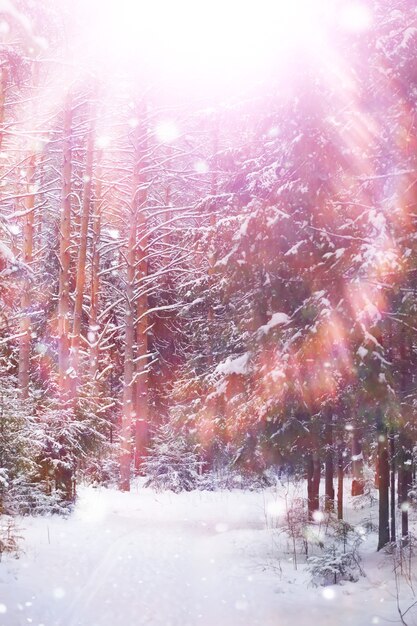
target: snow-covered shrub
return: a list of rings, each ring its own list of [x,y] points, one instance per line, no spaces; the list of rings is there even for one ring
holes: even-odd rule
[[[224,467],[211,470],[202,474],[199,481],[199,488],[203,490],[213,491],[222,490],[243,489],[253,491],[266,488],[271,486],[276,483],[271,481],[268,475],[264,474],[259,475],[251,473],[242,472],[237,469],[231,464]]]
[[[109,423],[107,417],[110,412],[108,399],[87,386],[80,393],[76,403],[60,403],[53,382],[49,381],[49,392],[41,389],[40,382],[31,388],[28,400],[22,400],[16,373],[16,362],[6,353],[0,353],[0,512],[26,514],[67,513],[75,496],[75,481],[77,468],[101,456],[108,439]]]
[[[221,469],[211,470],[203,473],[200,478],[198,485],[199,489],[207,491],[230,490],[242,487],[242,476],[236,472],[232,472],[229,468],[223,468]]]
[[[93,458],[88,461],[80,472],[80,476],[85,482],[94,486],[100,485],[106,487],[113,487],[118,485],[120,481],[120,465],[118,460],[115,456],[115,452],[108,447],[109,457],[99,458]]]
[[[4,501],[4,509],[7,514],[12,515],[52,515],[57,514],[67,516],[72,510],[72,503],[65,499],[65,495],[62,491],[56,490],[50,491],[47,483],[43,482],[34,482],[23,476],[21,476],[10,482],[11,483]]]
[[[235,451],[230,461],[230,471],[241,476],[241,487],[245,489],[252,489],[254,490],[272,486],[276,484],[276,477],[271,470],[267,467],[261,446],[259,444],[257,437],[251,434],[247,434],[241,444]]]
[[[313,538],[308,531],[309,525],[307,499],[300,497],[295,497],[290,499],[286,499],[284,515],[285,519],[282,529],[288,537],[290,541],[294,567],[296,570],[298,565],[297,552],[300,547],[302,551],[307,556],[309,548],[309,541]]]
[[[26,514],[60,513],[68,508],[59,504],[63,497],[62,490],[56,493],[50,488],[52,469],[43,475],[46,447],[52,446],[48,429],[42,419],[36,415],[34,403],[30,400],[22,401],[19,391],[17,377],[7,370],[7,362],[4,358],[0,358],[0,512],[8,514]]]
[[[371,515],[369,515],[361,519],[360,525],[364,530],[367,533],[377,533],[378,531],[378,518]]]
[[[0,561],[3,553],[9,553],[18,556],[19,545],[19,541],[21,538],[18,531],[15,520],[9,516],[0,516]]]
[[[11,501],[10,489],[13,483],[23,477],[27,477],[34,473],[36,468],[35,458],[39,450],[39,442],[36,435],[37,429],[36,421],[31,412],[31,406],[29,402],[21,401],[16,378],[3,369],[3,364],[0,359],[0,489],[0,513],[6,511]]]
[[[41,445],[37,459],[38,469],[38,480],[47,485],[48,493],[59,492],[64,500],[70,502],[75,500],[75,484],[77,470],[81,467],[87,467],[99,461],[100,457],[108,452],[108,444],[105,433],[109,422],[101,415],[99,406],[93,397],[89,403],[84,391],[75,405],[59,406],[54,402],[47,406],[39,418],[40,439]]]
[[[262,489],[276,485],[278,481],[277,473],[274,469],[266,468],[262,468],[259,463],[255,469],[252,465],[243,461],[242,446],[238,447],[229,443],[223,444],[216,442],[216,447],[212,446],[212,456],[215,458],[209,464],[210,468],[208,471],[204,471],[199,482],[200,489],[213,491],[220,490],[242,489],[247,490],[255,490]]]
[[[341,550],[335,544],[325,549],[321,555],[309,557],[307,563],[307,569],[310,573],[313,585],[326,585],[337,584],[344,580],[354,582],[358,580],[361,572],[358,553],[353,549],[345,552]]]
[[[40,417],[40,432],[41,448],[37,460],[38,470],[36,478],[38,482],[44,484],[48,493],[57,491],[61,493],[64,500],[70,501],[74,500],[74,481],[77,456],[81,451],[80,440],[83,434],[84,425],[75,420],[70,408],[56,408],[50,407]]]
[[[375,480],[374,469],[368,466],[369,465],[364,465],[363,469],[364,481],[364,489],[363,494],[354,497],[352,503],[353,501],[353,506],[356,510],[368,508],[372,507],[376,505],[378,501],[378,496],[377,491],[375,487],[374,480]]]
[[[337,519],[335,516],[329,516],[328,524],[329,526],[329,530],[334,538],[337,542],[343,545],[343,550],[345,551],[355,539],[357,537],[354,526],[353,526],[344,520]]]
[[[161,426],[155,434],[151,447],[142,465],[142,469],[147,478],[145,486],[154,488],[158,490],[170,490],[176,492],[193,490],[198,487],[200,477],[201,463],[196,451],[181,432],[175,432],[170,423]]]

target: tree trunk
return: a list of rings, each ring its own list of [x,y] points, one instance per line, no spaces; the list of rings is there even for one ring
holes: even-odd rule
[[[343,520],[343,504],[344,488],[343,484],[344,474],[344,466],[343,447],[343,443],[341,440],[338,444],[338,481],[337,504],[337,516],[339,520]]]
[[[147,382],[139,379],[147,376],[147,370],[141,371],[144,359],[137,359],[135,365],[135,349],[139,342],[138,352],[143,355],[148,348],[145,339],[147,322],[145,312],[147,311],[146,282],[138,283],[142,293],[137,293],[138,273],[142,279],[147,273],[147,264],[145,259],[147,238],[146,233],[146,216],[145,211],[147,196],[147,184],[145,176],[145,163],[147,144],[146,126],[143,122],[146,118],[146,105],[140,112],[141,123],[137,128],[134,147],[135,151],[132,175],[130,218],[130,225],[127,254],[125,338],[125,348],[122,425],[121,432],[122,445],[121,466],[121,490],[130,490],[130,470],[132,458],[132,424],[134,418],[135,432],[135,466],[140,464],[143,424],[147,424]],[[135,312],[139,321],[135,324]]]
[[[389,451],[390,473],[390,539],[392,543],[396,543],[396,501],[395,496],[396,460],[395,429],[392,424],[389,429]],[[386,322],[387,330],[387,337],[386,342],[388,349],[388,359],[390,362],[394,362],[394,353],[393,348],[394,344],[393,339],[393,326],[392,321],[389,317]]]
[[[137,230],[138,243],[137,248],[137,269],[139,282],[139,292],[137,298],[136,351],[136,357],[135,412],[135,452],[134,459],[135,471],[139,473],[148,441],[149,418],[148,395],[149,378],[148,369],[148,331],[149,319],[147,315],[148,307],[148,297],[147,293],[148,285],[146,279],[149,271],[147,257],[148,252],[147,219],[146,211],[147,199],[147,183],[146,168],[147,148],[146,105],[144,104],[139,114],[143,122],[138,126],[137,149],[137,158],[135,166],[134,185],[138,209]]]
[[[72,141],[71,137],[72,127],[72,114],[71,99],[68,95],[65,106],[64,113],[63,163],[62,175],[63,181],[60,227],[60,266],[58,308],[58,378],[60,398],[64,401],[68,400],[69,392],[69,351],[70,347],[69,334],[70,292],[70,273],[71,197],[72,155]]]
[[[401,434],[399,439],[400,449],[400,457],[401,469],[399,491],[401,515],[401,529],[402,543],[405,544],[408,542],[409,528],[409,523],[408,514],[410,503],[409,494],[412,484],[412,442],[408,436]]]
[[[148,347],[147,327],[148,321],[146,314],[148,307],[147,299],[146,295],[142,295],[139,299],[137,308],[138,320],[136,329],[137,335],[137,359],[136,374],[137,378],[136,385],[136,408],[135,413],[136,417],[135,424],[135,471],[139,472],[148,440],[148,423],[149,419],[148,402],[148,365],[147,361]]]
[[[330,408],[326,412],[325,435],[325,506],[326,510],[330,511],[334,510],[334,504],[335,494],[333,482],[334,474],[334,464],[333,459],[334,455],[333,444],[333,414]]]
[[[83,196],[80,229],[80,235],[76,277],[75,295],[71,344],[71,363],[72,387],[73,397],[76,396],[79,380],[80,354],[79,356],[83,309],[83,305],[86,276],[86,266],[88,239],[88,228],[89,224],[92,192],[93,163],[94,149],[94,110],[90,106],[91,126],[89,130],[86,149],[86,161],[84,178]]]
[[[21,299],[21,312],[20,331],[22,335],[20,339],[19,352],[19,384],[22,400],[28,399],[29,385],[30,361],[31,333],[31,322],[30,309],[32,301],[31,282],[30,278],[26,277],[24,283]],[[33,260],[34,229],[35,213],[35,195],[34,191],[36,160],[33,154],[29,160],[27,171],[27,195],[24,202],[25,213],[24,215],[23,238],[23,261],[29,268]]]
[[[320,462],[318,454],[314,452],[309,456],[307,468],[308,488],[308,508],[309,520],[313,519],[313,513],[319,509],[319,496],[320,474]]]
[[[19,364],[18,377],[21,397],[24,401],[28,398],[29,389],[30,367],[31,333],[31,320],[30,309],[32,302],[32,280],[26,272],[21,299],[21,312],[20,329],[21,335],[19,349]],[[23,261],[28,268],[32,266],[35,231],[35,204],[36,192],[35,185],[36,163],[36,154],[31,154],[28,160],[26,178],[27,182],[26,189],[26,195],[24,199],[23,250]],[[4,115],[4,96],[3,73],[6,69],[2,69],[0,108],[0,124],[3,125]],[[38,83],[38,74],[39,66],[35,63],[33,69],[33,86],[35,90]],[[37,118],[36,98],[32,107],[33,120]]]
[[[390,541],[394,543],[396,540],[396,516],[395,493],[395,476],[396,472],[395,451],[395,435],[394,430],[392,427],[389,434],[389,442],[390,464]]]
[[[399,439],[399,464],[400,466],[398,492],[401,512],[401,535],[403,544],[408,543],[409,526],[408,528],[409,493],[412,483],[412,456],[413,444],[406,431],[407,427],[407,395],[410,386],[411,376],[409,371],[411,356],[413,353],[413,346],[411,338],[408,338],[406,329],[402,327],[400,335],[401,401],[402,412]]]
[[[98,166],[97,168],[96,184],[92,222],[92,249],[91,272],[91,288],[90,299],[89,322],[90,331],[89,335],[90,353],[90,372],[92,381],[96,381],[99,365],[99,344],[98,333],[99,327],[98,323],[100,279],[99,275],[100,269],[100,249],[101,227],[101,213],[102,193],[101,172]],[[100,155],[96,159],[100,164]]]
[[[135,328],[135,305],[134,301],[135,295],[135,271],[136,257],[135,253],[136,241],[136,211],[132,210],[130,216],[130,221],[128,245],[126,257],[127,261],[126,286],[125,342],[124,365],[123,392],[123,402],[121,432],[120,487],[122,491],[130,491],[132,446],[132,420],[134,409],[134,350]]]
[[[3,148],[4,132],[4,125],[6,102],[6,97],[7,87],[9,79],[9,70],[6,64],[3,64],[0,70],[0,150],[4,149]]]
[[[362,442],[361,429],[355,424],[352,434],[352,482],[351,495],[354,496],[362,495],[364,492],[363,463]]]
[[[386,430],[382,422],[382,417],[378,415],[377,433],[378,431],[378,468],[379,502],[379,525],[378,550],[382,549],[390,540],[389,515],[389,486],[390,482],[388,448],[387,441]]]

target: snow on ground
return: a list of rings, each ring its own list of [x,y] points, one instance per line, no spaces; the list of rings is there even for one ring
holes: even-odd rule
[[[295,571],[290,552],[276,527],[282,501],[274,490],[259,492],[236,491],[228,492],[156,493],[138,486],[129,493],[87,487],[81,488],[75,512],[68,518],[22,518],[19,522],[22,537],[21,554],[17,560],[6,556],[0,564],[0,626],[131,626],[290,626],[359,626],[399,622],[390,556],[376,553],[376,536],[371,534],[363,544],[362,555],[366,576],[358,582],[323,588],[312,587],[302,563]],[[406,584],[401,582],[404,596],[401,600],[403,610],[412,603],[412,594]],[[410,611],[407,615],[409,625],[417,624],[417,613]]]

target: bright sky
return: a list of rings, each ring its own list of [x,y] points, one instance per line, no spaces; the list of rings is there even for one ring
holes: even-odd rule
[[[78,35],[83,57],[99,67],[123,67],[131,72],[175,80],[182,83],[204,76],[205,81],[214,85],[233,79],[247,80],[268,68],[285,68],[291,56],[302,50],[314,55],[329,54],[325,44],[331,32],[338,28],[350,31],[361,32],[371,26],[372,16],[364,2],[353,0],[194,0],[89,0],[82,4],[84,32]]]

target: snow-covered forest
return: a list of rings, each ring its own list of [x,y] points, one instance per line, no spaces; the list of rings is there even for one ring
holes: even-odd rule
[[[413,0],[227,0],[208,2],[186,0],[0,0],[0,626],[100,626],[129,624],[231,626],[333,624],[357,626],[387,622],[417,625],[417,63],[417,7]]]

